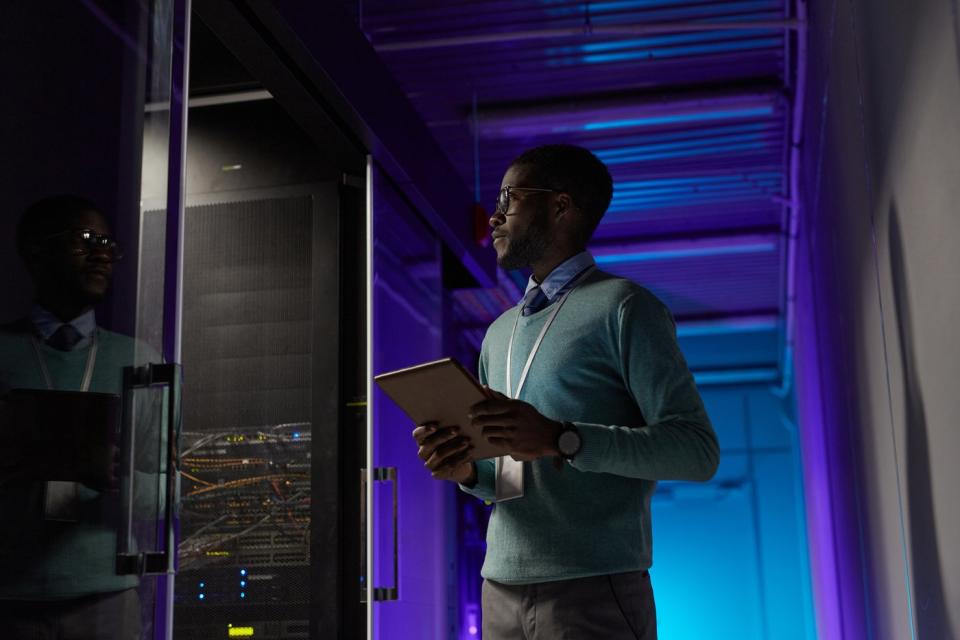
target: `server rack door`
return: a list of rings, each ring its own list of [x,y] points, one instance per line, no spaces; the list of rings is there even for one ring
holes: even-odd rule
[[[174,637],[179,640],[237,637],[280,639],[327,637],[316,629],[353,629],[359,614],[359,463],[363,443],[350,437],[362,433],[362,354],[355,349],[363,330],[363,313],[352,306],[363,294],[363,271],[343,265],[357,255],[343,247],[356,240],[347,220],[363,219],[357,212],[343,217],[343,209],[356,205],[356,197],[343,185],[323,184],[190,196],[185,216],[183,315],[184,381],[180,563],[176,584]],[[342,637],[360,637],[344,630]]]

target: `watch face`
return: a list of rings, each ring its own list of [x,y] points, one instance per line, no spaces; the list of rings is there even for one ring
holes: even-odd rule
[[[572,456],[580,449],[581,441],[579,434],[575,431],[569,430],[562,432],[558,440],[558,448],[563,456]]]

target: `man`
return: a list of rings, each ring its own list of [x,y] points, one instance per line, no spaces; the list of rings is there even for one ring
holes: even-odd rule
[[[454,429],[424,424],[413,431],[419,454],[434,477],[458,482],[465,491],[496,504],[488,526],[482,604],[484,639],[599,638],[656,639],[655,609],[648,570],[652,560],[650,502],[657,480],[710,480],[720,457],[717,440],[677,342],[672,317],[664,305],[643,287],[599,271],[585,247],[612,198],[612,180],[605,166],[589,150],[569,145],[548,145],[527,151],[512,163],[504,175],[495,213],[489,222],[500,267],[533,269],[524,300],[490,325],[481,348],[479,376],[492,398],[471,407],[472,421],[490,441],[503,445],[513,459],[522,461],[523,497],[507,501],[501,498],[517,490],[491,460],[469,461],[470,444]],[[503,470],[511,468],[511,458],[504,459]]]
[[[136,577],[116,575],[118,497],[115,470],[106,457],[105,482],[50,481],[34,478],[26,480],[8,475],[0,479],[0,611],[5,637],[98,640],[140,637],[140,611]],[[123,367],[144,361],[158,362],[158,355],[133,339],[97,327],[93,306],[105,298],[120,251],[103,214],[92,202],[75,196],[56,196],[37,202],[24,212],[17,227],[17,248],[35,285],[36,301],[28,317],[0,329],[0,397],[16,388],[121,394]],[[0,433],[8,442],[22,436],[33,426],[16,423],[10,394],[6,399]],[[30,467],[6,446],[0,464],[5,469]],[[43,451],[26,451],[27,457],[42,461]],[[142,508],[149,500],[140,494],[135,500]],[[149,463],[136,463],[141,472]]]

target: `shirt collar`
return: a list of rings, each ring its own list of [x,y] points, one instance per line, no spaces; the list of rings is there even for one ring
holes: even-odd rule
[[[30,312],[29,317],[31,323],[44,342],[48,340],[59,327],[65,323],[50,311],[38,304],[34,304]],[[91,309],[68,322],[81,334],[83,339],[89,338],[94,332],[96,328],[95,310]]]
[[[551,303],[566,287],[574,278],[590,267],[595,265],[595,260],[588,251],[582,251],[566,260],[552,270],[542,283],[537,283],[531,274],[526,287],[525,294],[539,285],[547,299]]]

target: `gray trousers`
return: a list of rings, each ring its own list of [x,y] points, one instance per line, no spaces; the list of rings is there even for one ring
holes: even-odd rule
[[[508,585],[485,579],[482,589],[482,640],[657,640],[655,605],[649,573],[642,571],[534,584]]]
[[[77,599],[44,601],[27,601],[5,600],[0,602],[1,637],[19,640],[140,640],[140,600],[135,588],[119,592],[92,595]]]

